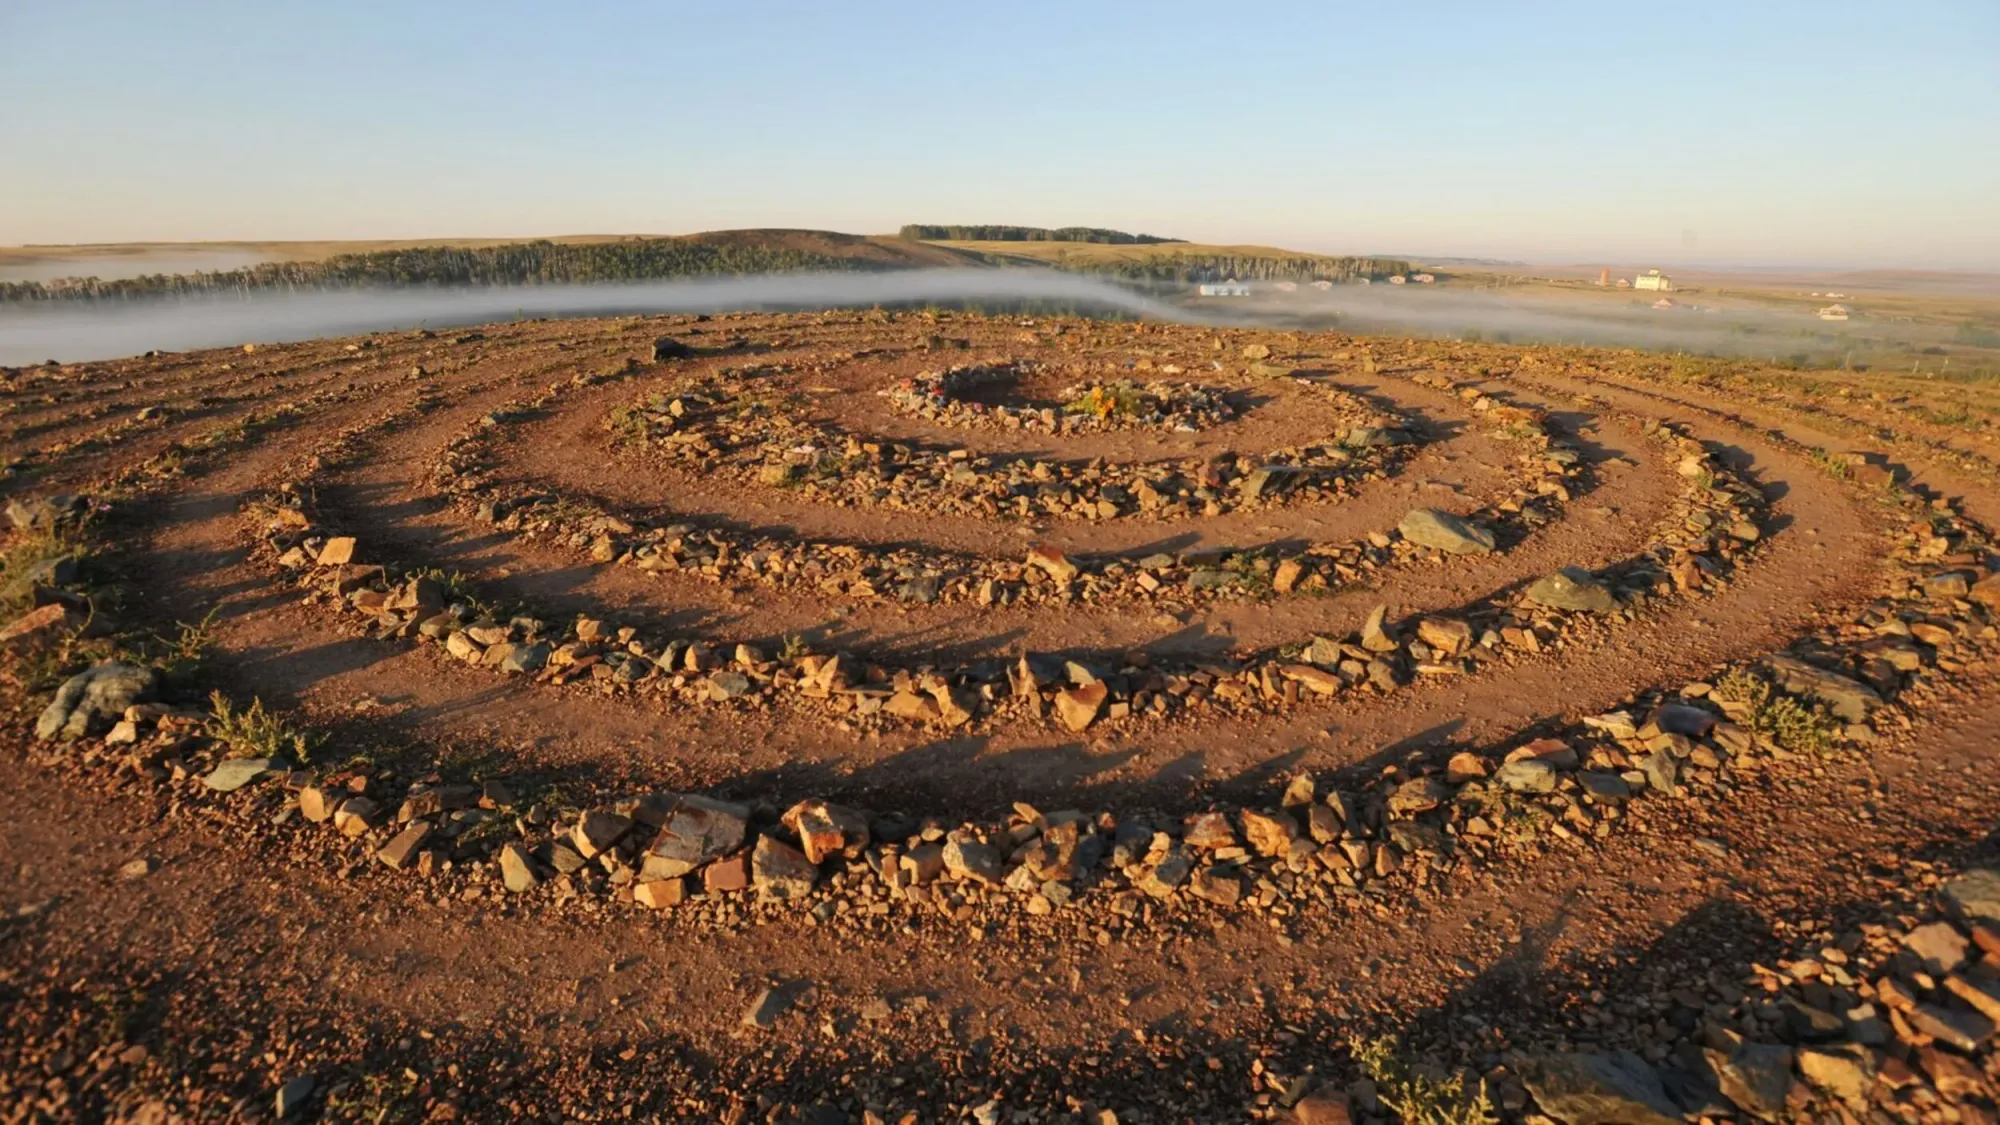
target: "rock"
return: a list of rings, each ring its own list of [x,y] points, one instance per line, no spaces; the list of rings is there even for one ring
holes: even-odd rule
[[[53,602],[30,611],[15,619],[0,630],[0,644],[52,633],[73,623],[75,612],[68,605],[58,602]]]
[[[270,771],[274,763],[271,758],[227,759],[217,765],[203,780],[208,789],[219,792],[232,792]]]
[[[540,877],[527,850],[518,842],[510,842],[500,850],[500,865],[504,884],[509,892],[522,893],[532,889],[540,883]]]
[[[380,817],[379,807],[375,801],[364,796],[354,796],[343,801],[334,813],[333,822],[336,829],[347,837],[357,837],[365,834]]]
[[[781,823],[799,836],[806,858],[815,865],[834,855],[856,856],[869,844],[870,832],[867,818],[858,812],[825,802],[808,800],[795,805],[781,817]]]
[[[742,1022],[747,1026],[755,1027],[761,1030],[769,1030],[785,1012],[789,1010],[805,990],[804,982],[794,982],[788,985],[763,989],[752,1002],[746,1011]]]
[[[724,670],[713,673],[709,679],[710,696],[712,700],[719,702],[738,698],[751,693],[752,683],[747,676],[740,672]]]
[[[277,1092],[275,1100],[275,1111],[277,1116],[282,1119],[299,1111],[315,1089],[315,1080],[311,1074],[295,1076],[285,1083]]]
[[[433,827],[428,821],[418,820],[412,822],[380,849],[376,852],[376,859],[392,869],[399,870],[410,864],[418,852],[433,834]]]
[[[1029,550],[1027,558],[1028,565],[1038,568],[1059,583],[1067,583],[1074,579],[1079,572],[1079,568],[1067,558],[1065,554],[1056,548],[1044,546],[1038,546]]]
[[[943,866],[957,879],[973,879],[989,885],[1001,885],[1004,877],[1003,860],[998,848],[956,834],[946,840],[942,853]]]
[[[1626,1049],[1609,1054],[1577,1053],[1530,1057],[1520,1068],[1521,1079],[1544,1113],[1570,1125],[1676,1125],[1684,1119],[1681,1110],[1668,1096],[1656,1072],[1643,1058]]]
[[[538,671],[547,665],[552,646],[545,642],[508,645],[508,652],[501,658],[498,667],[504,674],[522,674]]]
[[[1942,976],[1958,969],[1965,961],[1969,942],[1951,923],[1939,921],[1917,927],[1908,933],[1904,940],[1905,947],[1921,961],[1927,971],[1935,976]]]
[[[1243,884],[1241,877],[1226,869],[1215,867],[1208,867],[1196,872],[1187,883],[1189,893],[1219,906],[1232,907],[1237,905],[1242,896]]]
[[[691,795],[682,798],[675,810],[667,819],[649,850],[645,870],[660,877],[683,874],[741,848],[747,836],[749,811],[747,806]]]
[[[1279,495],[1290,490],[1302,476],[1301,471],[1295,466],[1276,464],[1262,466],[1241,479],[1238,486],[1244,500],[1255,500]]]
[[[117,874],[121,880],[131,881],[143,878],[151,874],[155,870],[157,865],[151,858],[141,857],[129,861],[119,867]]]
[[[684,342],[672,337],[660,337],[652,343],[652,358],[655,363],[671,359],[690,357],[695,354],[693,348]]]
[[[817,880],[818,870],[802,852],[769,836],[760,836],[751,854],[751,884],[762,898],[778,900],[789,900],[801,898],[810,893]]]
[[[1851,723],[1866,722],[1869,716],[1884,701],[1873,689],[1853,679],[1783,654],[1774,654],[1764,658],[1763,663],[1772,673],[1779,687],[1790,693],[1805,696],[1825,705],[1832,714]]]
[[[322,823],[330,819],[343,797],[338,791],[324,786],[307,786],[299,792],[298,803],[301,814],[308,822]]]
[[[41,740],[72,740],[86,736],[95,728],[107,727],[122,718],[126,709],[149,698],[157,680],[152,670],[122,663],[109,662],[96,665],[71,677],[60,686],[50,704],[41,712],[36,725],[36,737]]]
[[[1714,1072],[1721,1093],[1739,1108],[1761,1118],[1774,1119],[1782,1115],[1793,1083],[1793,1051],[1781,1045],[1745,1042],[1726,1056],[1712,1048],[1703,1052]]]
[[[700,869],[704,893],[712,895],[745,891],[751,886],[749,856],[742,852],[715,861]]]
[[[1095,720],[1109,696],[1109,687],[1100,681],[1058,692],[1055,698],[1055,705],[1059,717],[1067,729],[1073,732],[1081,732]]]
[[[631,817],[605,810],[591,810],[584,813],[571,833],[571,838],[579,853],[586,859],[593,859],[615,846],[632,829],[633,821]]]
[[[1272,354],[1269,346],[1261,343],[1254,343],[1243,346],[1240,350],[1241,357],[1248,360],[1262,360],[1267,358]]]
[[[1972,584],[1966,594],[1969,599],[1990,609],[2000,610],[2000,572],[1982,578]]]
[[[343,566],[353,562],[356,554],[357,542],[355,538],[342,536],[328,539],[321,549],[316,559],[317,564],[322,567]]]
[[[1904,1017],[1912,1028],[1961,1053],[1970,1054],[1986,1043],[1995,1033],[1995,1023],[1979,1012],[1944,1007],[1924,1002],[1911,1011],[1904,1013]]]
[[[1370,612],[1363,625],[1361,632],[1362,647],[1371,652],[1383,653],[1394,652],[1398,647],[1398,642],[1387,630],[1386,622],[1387,606],[1378,604]]]
[[[1827,1047],[1804,1047],[1797,1052],[1796,1062],[1799,1072],[1812,1086],[1857,1107],[1865,1104],[1868,1090],[1872,1084],[1874,1068],[1873,1057],[1865,1048],[1853,1044]]]
[[[1451,797],[1451,789],[1436,777],[1420,777],[1401,783],[1390,794],[1387,800],[1388,809],[1393,815],[1410,816],[1436,808]]]
[[[687,889],[685,878],[675,878],[642,882],[634,891],[634,900],[637,904],[652,909],[661,910],[680,905],[685,901]]]
[[[1313,1093],[1301,1099],[1293,1106],[1292,1111],[1296,1125],[1352,1125],[1348,1099],[1341,1094],[1323,1091]]]
[[[1246,838],[1253,850],[1264,857],[1282,857],[1288,854],[1292,841],[1297,837],[1297,826],[1290,816],[1283,813],[1268,813],[1245,809],[1241,815]]]
[[[1987,868],[1973,868],[1943,885],[1942,892],[1946,900],[1964,917],[1971,919],[1983,919],[2000,922],[2000,872]]]
[[[1495,549],[1497,540],[1491,531],[1455,515],[1435,508],[1420,508],[1409,511],[1398,525],[1398,531],[1407,539],[1419,545],[1457,555],[1489,553]]]
[[[1576,567],[1566,567],[1556,573],[1537,580],[1528,587],[1525,596],[1530,602],[1551,608],[1575,612],[1610,613],[1619,605],[1611,590],[1587,571]]]
[[[1305,566],[1299,559],[1284,559],[1275,569],[1272,580],[1273,591],[1280,594],[1292,593],[1305,573]]]
[[[1187,880],[1193,869],[1192,860],[1184,849],[1177,843],[1169,847],[1161,859],[1144,870],[1133,882],[1137,889],[1155,898],[1168,898],[1183,883]]]
[[[1504,763],[1494,774],[1495,781],[1510,791],[1521,793],[1551,793],[1557,786],[1559,774],[1553,765],[1543,759],[1528,758]]]
[[[1209,850],[1231,847],[1238,845],[1238,838],[1226,814],[1217,811],[1190,815],[1184,823],[1183,840],[1187,846]]]

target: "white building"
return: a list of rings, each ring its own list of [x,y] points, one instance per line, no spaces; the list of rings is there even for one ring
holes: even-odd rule
[[[1409,276],[1409,281],[1413,283],[1422,284],[1434,284],[1436,280],[1435,275],[1428,273],[1417,273]]]
[[[1407,283],[1407,278],[1403,275],[1392,275],[1388,278],[1388,282],[1393,285],[1402,285]]]
[[[1674,291],[1675,287],[1671,279],[1657,269],[1653,269],[1634,279],[1633,288],[1637,290],[1646,290],[1668,292]]]
[[[1850,310],[1838,303],[1819,309],[1817,315],[1822,321],[1847,321],[1850,316]]]
[[[1313,288],[1323,291],[1328,291],[1333,287],[1333,281],[1322,279],[1312,282]]]
[[[1248,297],[1250,293],[1249,285],[1230,279],[1224,282],[1199,284],[1198,294],[1206,297]]]

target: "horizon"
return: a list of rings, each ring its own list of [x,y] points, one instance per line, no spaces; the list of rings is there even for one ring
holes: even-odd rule
[[[1677,269],[2000,272],[2000,154],[1966,139],[2000,134],[2000,72],[1981,49],[2000,33],[2000,11],[1969,3],[1905,4],[1889,17],[1859,3],[1688,6],[1669,17],[1570,4],[1519,15],[1460,4],[1422,14],[1282,6],[1238,15],[1196,5],[921,13],[886,3],[836,13],[792,5],[678,5],[671,13],[592,3],[559,16],[524,4],[493,12],[454,0],[411,12],[382,3],[266,9],[240,0],[201,0],[165,14],[128,0],[27,4],[0,13],[0,97],[39,110],[0,120],[14,198],[0,213],[0,244],[51,247],[137,243],[528,239],[545,230],[693,231],[773,227],[883,233],[913,220],[1104,226],[1209,244],[1274,246],[1317,253],[1571,265],[1642,263]],[[967,66],[963,54],[991,46],[1009,65]]]

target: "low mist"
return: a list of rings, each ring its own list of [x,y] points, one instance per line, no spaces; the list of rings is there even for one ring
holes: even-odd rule
[[[745,276],[606,285],[272,292],[138,300],[54,301],[0,305],[0,365],[101,360],[145,353],[292,341],[428,327],[440,328],[536,317],[603,316],[961,303],[989,308],[1016,305],[1234,327],[1320,329],[1617,346],[1763,356],[1832,345],[1831,329],[1807,316],[1744,309],[1715,312],[1625,304],[1608,294],[1514,296],[1504,291],[1349,285],[1283,292],[1268,288],[1249,298],[1191,298],[1188,285],[1152,294],[1090,275],[1023,268]]]

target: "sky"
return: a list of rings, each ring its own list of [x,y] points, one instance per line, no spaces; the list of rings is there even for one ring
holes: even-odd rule
[[[2000,2],[1463,2],[1457,3],[1117,0],[904,3],[437,0],[0,0],[0,244],[245,239],[405,238],[681,232],[762,225],[886,233],[909,221],[1107,226],[1208,242],[1271,244],[1316,251],[1572,262],[2000,269]]]

